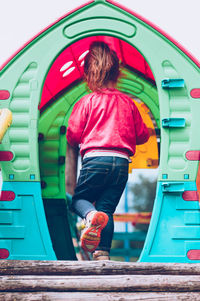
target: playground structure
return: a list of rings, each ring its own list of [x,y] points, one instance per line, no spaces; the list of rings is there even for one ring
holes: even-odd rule
[[[70,218],[66,210],[65,169],[66,140],[65,136],[68,120],[74,105],[82,96],[89,92],[82,78],[84,59],[92,40],[104,40],[117,52],[121,62],[121,77],[118,84],[118,89],[140,99],[144,103],[143,108],[149,109],[155,121],[151,128],[157,127],[151,139],[156,139],[155,133],[160,131],[161,139],[161,147],[156,199],[149,229],[140,261],[151,262],[200,262],[200,214],[196,182],[200,155],[200,142],[198,138],[200,102],[200,64],[175,42],[147,21],[110,0],[92,1],[67,15],[49,27],[28,43],[4,65],[1,72],[0,95],[0,108],[7,108],[12,112],[13,120],[12,125],[7,131],[0,147],[0,158],[3,177],[3,184],[0,205],[0,257],[10,259],[37,259],[44,260],[67,259],[76,259],[70,231]],[[158,151],[156,147],[149,158],[145,152],[143,163],[147,168],[158,166]]]

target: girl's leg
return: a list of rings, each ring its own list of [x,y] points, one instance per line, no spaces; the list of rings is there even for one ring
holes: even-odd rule
[[[86,218],[87,214],[92,211],[96,210],[93,204],[90,202],[86,200],[82,199],[78,199],[78,200],[73,201],[72,206],[73,211],[79,216],[82,218]]]
[[[120,164],[121,159],[119,158],[114,158],[115,164],[114,163],[113,179],[113,183],[105,189],[98,201],[95,203],[96,210],[105,212],[109,217],[109,219],[107,225],[102,231],[101,236],[101,240],[98,247],[97,246],[97,250],[110,251],[111,247],[114,230],[114,228],[113,215],[115,211],[120,199],[126,185],[128,178],[128,163],[124,165],[122,167]],[[126,163],[126,159],[125,162]]]
[[[109,171],[112,167],[112,164],[109,164],[108,166],[97,157],[96,159],[90,158],[83,160],[81,169],[77,184],[75,190],[74,196],[72,198],[72,204],[71,209],[82,218],[86,218],[86,215],[91,211],[96,210],[93,204],[97,200],[104,190],[105,185],[109,176]]]
[[[114,226],[113,215],[118,204],[124,189],[125,185],[124,186],[121,190],[121,191],[118,190],[119,193],[117,198],[113,199],[113,195],[116,191],[117,187],[111,187],[105,192],[104,197],[106,198],[101,198],[96,204],[96,210],[105,212],[108,216],[109,218],[108,222],[106,226],[102,231],[101,236],[101,240],[97,250],[110,251],[111,247],[114,230]]]
[[[72,210],[81,217],[86,219],[86,225],[81,235],[81,245],[83,249],[89,252],[93,252],[97,247],[100,241],[101,231],[106,225],[108,221],[108,216],[103,212],[97,212],[93,204],[99,197],[104,189],[105,182],[108,177],[109,169],[111,169],[111,164],[109,167],[105,166],[104,162],[97,163],[99,159],[95,160],[95,163],[93,159],[84,160],[76,188],[75,193],[72,199]]]
[[[107,225],[102,231],[101,236],[101,240],[98,249],[108,251],[110,250],[112,241],[114,225],[113,224],[113,214],[117,206],[126,184],[128,177],[128,161],[125,159],[113,157],[96,157],[94,158],[88,158],[84,160],[76,188],[75,193],[72,199],[72,208],[80,217],[85,218],[89,212],[94,210],[101,211],[107,214],[109,218]],[[92,202],[95,202],[95,207],[93,206]]]

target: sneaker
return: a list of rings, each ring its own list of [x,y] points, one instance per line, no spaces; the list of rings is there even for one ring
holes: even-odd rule
[[[108,251],[96,250],[93,254],[93,260],[97,261],[104,260],[110,260],[109,253]]]
[[[101,231],[104,229],[107,224],[108,220],[108,216],[106,213],[99,211],[93,211],[89,213],[87,218],[86,219],[86,225],[81,235],[81,246],[84,250],[88,252],[92,252],[96,249],[100,242],[101,235]]]

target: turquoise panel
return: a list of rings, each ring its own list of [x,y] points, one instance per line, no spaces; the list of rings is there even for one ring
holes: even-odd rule
[[[53,260],[57,259],[53,250],[47,226],[41,196],[41,192],[40,183],[36,182],[4,182],[2,190],[7,191],[13,191],[15,194],[15,199],[12,201],[0,201],[0,217],[4,217],[0,221],[0,248],[7,248],[10,254],[8,259],[39,260]]]
[[[198,200],[196,201],[185,201],[182,197],[183,191],[196,191],[196,182],[158,182],[157,187],[157,193],[151,221],[144,248],[140,257],[140,262],[200,262],[200,260],[190,260],[187,256],[187,252],[192,249],[200,250],[200,209]]]

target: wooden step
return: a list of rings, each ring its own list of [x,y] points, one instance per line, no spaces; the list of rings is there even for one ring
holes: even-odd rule
[[[25,261],[6,261],[2,260],[0,267],[0,300],[16,300],[14,301],[33,300],[87,300],[91,301],[106,300],[166,300],[200,300],[200,264],[158,263],[133,263],[109,261]]]
[[[47,301],[51,300],[56,301],[104,301],[135,301],[133,300],[142,301],[161,301],[159,300],[166,301],[189,300],[196,301],[200,300],[200,295],[198,292],[194,293],[195,292],[183,293],[173,293],[153,292],[155,293],[138,292],[134,293],[130,292],[129,293],[125,292],[117,293],[108,292],[104,293],[72,292],[47,292],[31,293],[22,292],[18,293],[0,293],[0,301],[42,301]]]
[[[166,275],[200,275],[200,263],[191,264],[187,263],[146,263],[130,262],[108,261],[49,261],[7,260],[1,260],[0,269],[0,275],[126,275],[153,275],[157,274]]]

